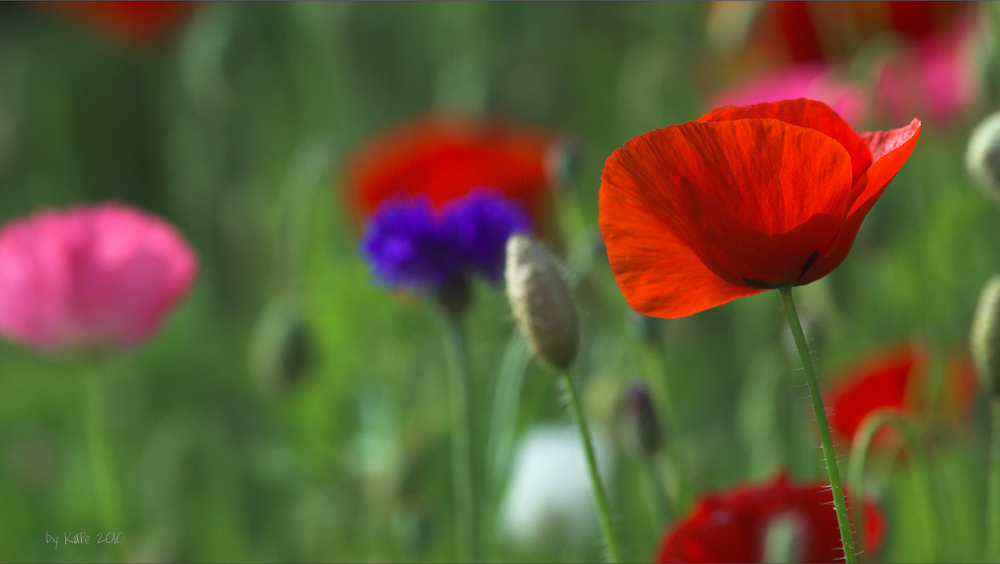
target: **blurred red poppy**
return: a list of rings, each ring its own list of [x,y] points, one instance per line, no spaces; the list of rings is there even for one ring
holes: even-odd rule
[[[389,130],[369,142],[350,158],[346,172],[346,193],[348,207],[358,226],[385,200],[397,196],[427,195],[436,208],[479,187],[499,190],[508,197],[521,201],[541,224],[551,197],[549,158],[556,146],[557,138],[541,131],[511,124],[497,119],[481,121],[469,117],[431,115]]]
[[[756,28],[761,41],[767,41],[774,37],[781,37],[788,57],[792,62],[822,61],[849,58],[864,39],[880,33],[892,32],[913,40],[921,40],[941,32],[949,27],[960,13],[969,7],[969,2],[916,2],[898,1],[848,2],[822,2],[789,1],[764,3]]]
[[[860,80],[868,92],[864,114],[880,122],[896,122],[914,114],[930,117],[944,124],[961,115],[973,113],[985,98],[986,86],[981,54],[983,45],[992,41],[989,20],[981,14],[981,7],[969,2],[793,2],[719,3],[713,6],[709,28],[716,41],[726,43],[733,56],[731,71],[742,78],[738,83],[754,85],[760,72],[781,76],[782,72],[826,66],[843,81]],[[829,92],[819,83],[811,87],[815,98],[835,101],[838,91]],[[728,65],[720,62],[719,69]]]
[[[743,486],[722,494],[707,495],[698,502],[693,511],[673,526],[662,540],[656,562],[764,562],[769,529],[777,525],[786,525],[791,535],[787,538],[790,560],[769,560],[799,562],[843,562],[843,552],[835,511],[832,505],[833,498],[828,483],[791,484],[783,472],[769,485]],[[885,529],[884,517],[878,507],[866,500],[864,504],[866,537],[869,544],[866,552],[871,555],[877,554]]]
[[[36,5],[59,12],[88,24],[115,40],[122,41],[136,47],[148,47],[166,40],[190,15],[197,3],[181,1],[143,1],[123,0],[121,1],[65,1],[37,2]]]
[[[831,405],[830,428],[849,446],[853,441],[857,430],[868,415],[879,409],[890,409],[912,414],[919,409],[919,377],[925,364],[926,355],[922,346],[913,343],[880,351],[860,361],[848,369],[834,383],[826,393],[827,405]],[[884,442],[885,432],[875,438],[876,443]]]
[[[599,196],[599,222],[615,279],[631,307],[644,315],[669,318],[684,317],[744,296],[785,285],[803,285],[825,276],[843,261],[851,247],[861,222],[911,153],[919,135],[920,120],[893,131],[858,134],[828,106],[818,101],[798,100],[717,109],[692,122],[659,129],[629,140],[606,160]]]

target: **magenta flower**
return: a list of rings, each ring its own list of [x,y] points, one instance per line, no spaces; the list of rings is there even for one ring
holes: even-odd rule
[[[0,230],[0,334],[9,339],[47,351],[62,352],[132,348],[141,344],[152,336],[166,313],[191,287],[197,272],[197,257],[178,230],[160,218],[121,204],[113,202],[95,206],[82,206],[63,211],[47,210],[9,223]]]
[[[777,71],[758,77],[745,84],[720,93],[710,102],[710,107],[734,106],[738,107],[754,105],[760,103],[805,98],[824,102],[854,127],[860,125],[865,112],[865,98],[861,88],[845,79],[838,77],[831,66],[819,63],[807,63]]]

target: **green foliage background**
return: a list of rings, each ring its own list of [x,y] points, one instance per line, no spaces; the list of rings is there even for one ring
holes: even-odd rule
[[[202,270],[193,291],[148,345],[101,368],[106,386],[105,408],[124,502],[124,543],[115,549],[93,544],[100,529],[83,432],[85,363],[45,356],[10,343],[0,344],[0,560],[438,561],[451,558],[448,424],[441,326],[429,304],[379,288],[358,255],[354,228],[340,205],[340,171],[349,152],[376,131],[431,109],[487,111],[561,132],[579,141],[584,151],[575,181],[560,194],[558,213],[570,265],[590,272],[578,288],[585,335],[577,369],[591,419],[611,429],[618,392],[629,379],[647,378],[669,423],[668,448],[692,481],[681,500],[689,505],[702,492],[769,478],[784,467],[799,481],[824,477],[778,294],[769,292],[687,318],[662,322],[666,363],[646,347],[595,243],[599,179],[605,157],[632,136],[700,116],[713,80],[704,36],[704,6],[685,3],[302,3],[205,3],[169,44],[157,49],[133,51],[78,24],[32,6],[0,4],[0,217],[6,221],[44,207],[116,199],[160,213],[179,226],[199,252]],[[915,337],[929,343],[926,396],[932,406],[944,381],[947,355],[963,350],[980,287],[1000,266],[1000,223],[995,205],[969,182],[961,162],[971,126],[986,113],[983,107],[948,127],[926,122],[914,154],[867,219],[846,262],[826,279],[798,290],[820,373],[834,373],[868,351]],[[469,326],[478,449],[492,436],[519,436],[536,422],[565,419],[553,373],[531,363],[508,428],[496,429],[497,372],[515,329],[501,291],[482,284]],[[986,449],[986,413],[980,399],[968,425],[959,429],[931,419],[931,456],[949,557],[959,562],[981,559]],[[925,560],[925,536],[913,506],[911,468],[882,462],[874,489],[889,516],[888,540],[880,561]],[[610,490],[628,561],[649,559],[660,533],[650,525],[641,464],[623,454]],[[484,485],[488,560],[599,559],[599,536],[583,546],[558,543],[525,552],[493,534],[503,475]],[[282,329],[289,318],[303,323],[299,348],[281,358]],[[91,544],[53,547],[44,537],[79,530],[93,535]]]

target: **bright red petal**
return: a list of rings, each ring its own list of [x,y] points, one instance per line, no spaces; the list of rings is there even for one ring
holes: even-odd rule
[[[711,494],[702,498],[691,513],[679,521],[666,533],[657,553],[657,562],[762,562],[769,528],[779,518],[794,527],[793,561],[808,562],[838,562],[844,559],[832,494],[828,485],[817,483],[792,485],[782,473],[770,484],[738,487],[723,494]],[[878,507],[866,500],[864,504],[869,554],[876,554],[885,528],[884,519]],[[853,514],[849,492],[844,492],[848,497],[849,515]]]
[[[850,369],[827,395],[827,405],[831,405],[830,427],[848,444],[853,441],[859,427],[866,417],[876,410],[885,408],[907,411],[911,410],[911,381],[923,363],[923,350],[911,345],[906,345],[900,348],[890,350],[865,359]]]
[[[635,310],[649,316],[672,318],[687,316],[741,297],[758,293],[765,290],[729,284],[710,271],[690,248],[676,237],[644,204],[635,186],[625,189],[611,190],[602,188],[599,193],[600,227],[607,248],[609,261],[617,283],[629,305]]]
[[[348,204],[359,224],[385,199],[400,196],[428,195],[436,208],[479,187],[499,189],[508,196],[521,201],[527,209],[537,214],[548,200],[546,165],[546,157],[554,141],[553,137],[531,129],[518,128],[496,121],[485,123],[462,117],[430,116],[386,132],[366,145],[350,159],[346,178]]]
[[[823,102],[801,98],[796,100],[763,103],[742,107],[728,107],[717,109],[702,116],[698,122],[725,121],[740,119],[777,119],[786,123],[817,130],[836,140],[847,150],[851,157],[853,180],[852,184],[856,184],[858,180],[873,162],[872,154],[867,144],[850,126],[843,118]]]
[[[873,132],[863,133],[861,137],[868,145],[874,158],[874,162],[863,177],[858,181],[854,191],[858,194],[848,214],[839,238],[831,248],[827,256],[821,256],[812,269],[798,284],[805,284],[825,276],[840,264],[848,253],[864,218],[910,155],[919,137],[921,122],[915,118],[908,126],[885,132]]]
[[[600,210],[602,228],[610,254],[627,258],[640,248],[654,253],[678,251],[659,248],[643,240],[654,225],[660,240],[666,240],[662,233],[671,233],[679,244],[687,245],[708,269],[731,285],[763,289],[796,282],[838,235],[851,189],[851,167],[848,153],[841,144],[816,130],[795,126],[773,119],[699,123],[691,122],[661,129],[632,139],[608,158],[602,178]],[[660,293],[664,300],[708,304],[713,301],[702,296],[702,287],[642,287],[640,293]],[[690,268],[689,263],[672,266],[661,260],[659,268],[673,270],[671,277],[690,278],[681,268]],[[644,218],[630,226],[630,217],[638,210],[644,211]],[[667,271],[648,275],[657,280],[667,278]],[[680,291],[689,296],[667,296]],[[627,203],[627,209],[612,209]]]

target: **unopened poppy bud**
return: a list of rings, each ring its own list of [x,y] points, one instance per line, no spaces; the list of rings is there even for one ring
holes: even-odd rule
[[[619,426],[622,440],[625,447],[634,454],[651,457],[659,450],[663,442],[663,432],[646,383],[640,380],[630,383],[626,389],[620,414]]]
[[[558,369],[566,370],[576,357],[579,344],[579,322],[576,307],[567,282],[556,260],[543,246],[524,235],[514,235],[507,241],[505,274],[508,296],[515,319],[534,353]]]
[[[299,382],[308,370],[314,355],[313,346],[308,328],[297,309],[282,302],[275,302],[268,307],[261,316],[254,331],[249,361],[250,372],[254,383],[260,392],[269,395],[284,392]]]
[[[977,126],[970,138],[966,153],[966,166],[969,173],[976,182],[987,194],[996,199],[1000,199],[1000,111],[988,117]]]
[[[974,318],[970,338],[971,353],[982,388],[993,397],[1000,397],[1000,310],[1000,276],[994,276],[985,285],[981,294]]]

